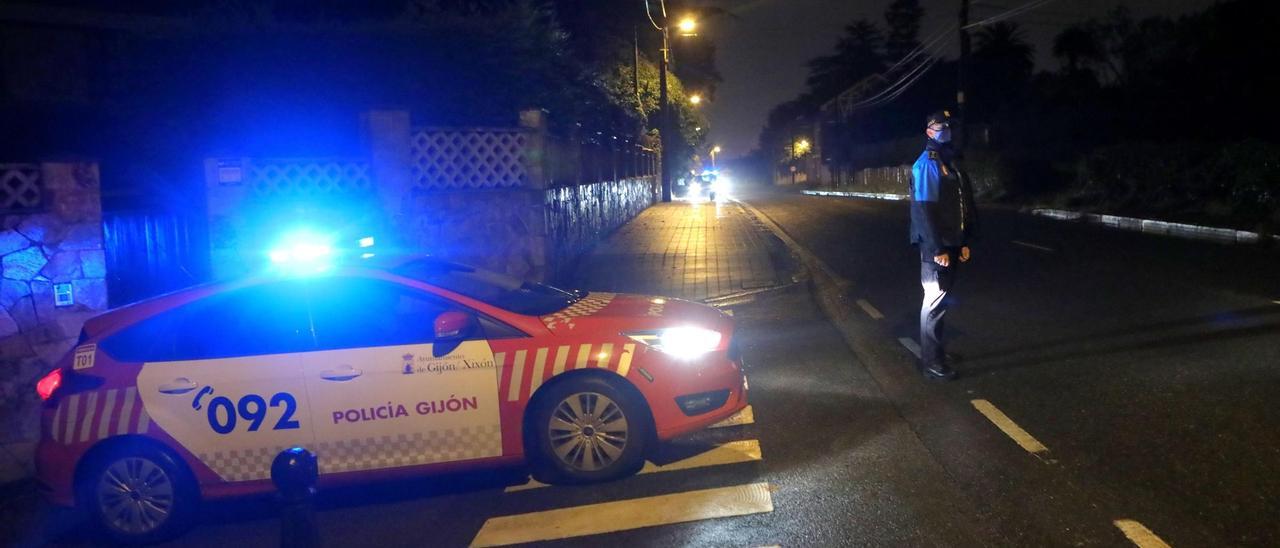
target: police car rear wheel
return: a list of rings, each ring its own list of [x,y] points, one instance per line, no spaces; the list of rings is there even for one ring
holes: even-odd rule
[[[644,445],[648,437],[647,417],[631,396],[599,378],[573,380],[553,387],[540,401],[536,414],[538,453],[536,474],[554,483],[575,483],[606,480],[633,473],[643,464]]]
[[[196,501],[195,489],[184,472],[167,454],[148,448],[142,448],[129,451],[113,451],[97,460],[87,480],[82,500],[99,530],[117,542],[133,544],[154,542],[175,536],[186,529]]]

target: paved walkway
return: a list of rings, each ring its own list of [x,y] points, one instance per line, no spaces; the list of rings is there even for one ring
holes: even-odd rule
[[[782,284],[787,274],[775,265],[775,259],[781,248],[772,241],[773,237],[735,202],[672,202],[656,204],[643,212],[594,249],[582,262],[575,280],[584,289],[666,295],[692,300],[704,300]]]

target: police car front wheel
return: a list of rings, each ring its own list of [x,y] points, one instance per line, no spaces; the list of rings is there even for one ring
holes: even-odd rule
[[[170,538],[184,531],[189,524],[197,498],[193,484],[184,472],[172,458],[160,451],[145,447],[128,450],[114,450],[94,460],[82,486],[81,502],[90,515],[95,526],[114,541],[129,544],[148,543]]]
[[[617,388],[605,380],[595,377],[576,379],[550,387],[535,410],[536,446],[535,475],[555,483],[574,483],[606,480],[633,473],[643,464],[644,446],[649,437],[647,417],[632,395]]]

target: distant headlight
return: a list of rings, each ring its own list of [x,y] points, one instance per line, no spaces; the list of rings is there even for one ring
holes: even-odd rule
[[[707,329],[689,326],[684,326],[648,331],[625,333],[624,335],[638,342],[648,345],[682,360],[692,360],[716,349],[722,337],[721,333]]]
[[[702,190],[701,184],[697,183],[690,183],[688,186],[688,195],[692,196],[700,194]]]

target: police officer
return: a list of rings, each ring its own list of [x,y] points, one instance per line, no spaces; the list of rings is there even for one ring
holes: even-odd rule
[[[949,111],[941,111],[927,117],[925,132],[928,138],[924,150],[913,166],[910,241],[918,247],[921,257],[921,282],[924,292],[920,316],[921,373],[928,380],[950,380],[956,376],[943,346],[944,319],[950,303],[949,294],[954,284],[960,263],[968,262],[971,256],[968,241],[976,229],[977,215],[968,178],[956,167],[955,152],[951,145],[951,119]]]

